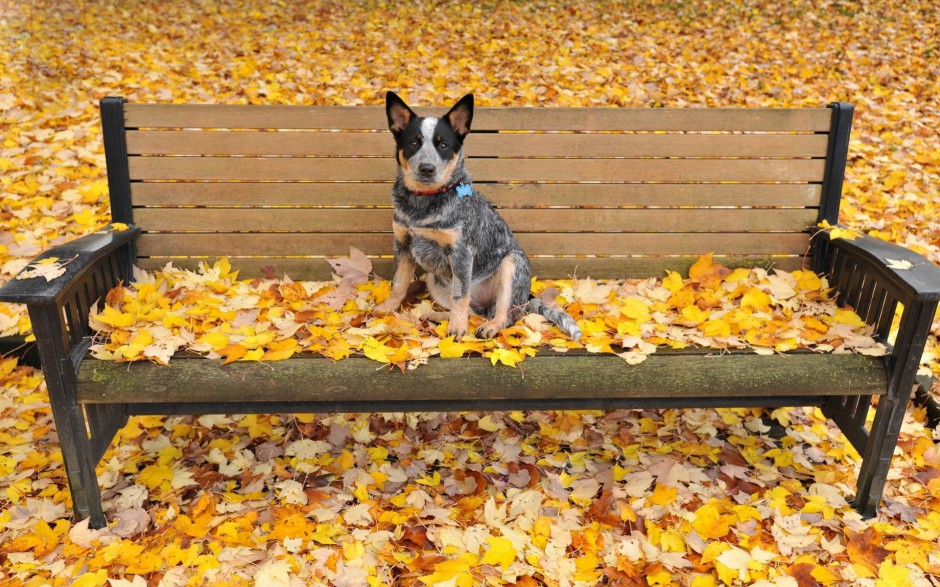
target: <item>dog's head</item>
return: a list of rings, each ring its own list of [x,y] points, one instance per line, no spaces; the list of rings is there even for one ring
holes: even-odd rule
[[[469,131],[473,113],[473,96],[469,93],[459,101],[441,118],[417,116],[399,96],[389,90],[386,97],[386,110],[390,129],[396,140],[396,158],[402,171],[405,187],[414,192],[432,192],[448,185],[455,171],[462,161],[462,143]]]

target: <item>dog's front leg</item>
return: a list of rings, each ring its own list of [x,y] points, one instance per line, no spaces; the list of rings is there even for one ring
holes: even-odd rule
[[[394,222],[395,235],[394,252],[394,262],[395,268],[390,296],[386,301],[374,307],[374,312],[381,313],[393,312],[399,308],[407,294],[410,285],[414,278],[416,267],[416,262],[408,247],[407,236],[407,230],[401,230],[403,226]]]
[[[469,250],[463,249],[454,249],[451,258],[451,266],[453,274],[452,285],[452,304],[450,310],[447,333],[454,336],[456,340],[467,334],[471,298],[470,287],[472,279],[473,257]]]

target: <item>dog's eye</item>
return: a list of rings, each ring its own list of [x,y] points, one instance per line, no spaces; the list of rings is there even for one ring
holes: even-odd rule
[[[409,146],[413,148],[417,148],[419,145],[417,139],[413,139],[409,144]]]
[[[442,151],[446,151],[449,147],[448,143],[442,142],[439,145],[439,149]]]

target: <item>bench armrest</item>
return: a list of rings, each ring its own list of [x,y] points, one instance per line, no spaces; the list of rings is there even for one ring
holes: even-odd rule
[[[906,401],[915,382],[915,378],[930,329],[940,302],[940,268],[918,253],[897,245],[873,237],[861,236],[855,239],[832,239],[827,232],[817,234],[817,255],[821,255],[830,283],[837,291],[839,304],[850,306],[869,324],[874,327],[879,338],[887,345],[897,309],[901,306],[903,310],[896,338],[889,346],[891,351],[885,362],[891,377],[890,389]]]
[[[96,233],[84,236],[46,251],[34,259],[31,265],[43,259],[54,257],[64,264],[65,273],[50,281],[40,277],[23,279],[13,278],[0,289],[0,302],[47,305],[59,303],[70,287],[75,282],[100,260],[131,245],[140,233],[139,227],[132,227],[126,230],[115,231],[108,228]],[[116,264],[116,268],[125,273],[124,279],[130,278],[128,269],[134,259],[127,258]]]
[[[940,302],[940,268],[922,255],[901,246],[871,236],[860,236],[854,240],[840,239],[830,239],[828,233],[822,232],[816,237],[825,239],[829,248],[844,254],[869,279],[873,279],[887,289],[894,291],[902,304],[916,301],[925,302]],[[895,261],[901,265],[910,264],[908,268],[893,267]]]

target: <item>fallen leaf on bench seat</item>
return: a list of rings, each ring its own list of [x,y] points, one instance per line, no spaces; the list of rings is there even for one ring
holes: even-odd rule
[[[535,281],[534,292],[548,302],[567,309],[584,333],[580,341],[570,341],[540,316],[529,316],[485,341],[468,336],[458,341],[446,334],[446,324],[436,324],[425,319],[433,308],[425,293],[396,313],[376,316],[370,310],[390,294],[389,281],[367,278],[365,257],[330,261],[338,274],[332,282],[295,282],[289,279],[239,279],[226,260],[193,272],[167,267],[109,291],[104,307],[91,313],[90,325],[105,337],[91,348],[97,358],[123,361],[150,360],[166,365],[177,350],[195,351],[224,362],[284,360],[298,353],[317,353],[337,361],[355,354],[404,370],[419,367],[432,357],[452,358],[475,354],[488,358],[493,364],[514,367],[547,346],[558,351],[581,347],[590,352],[616,354],[630,365],[638,365],[661,346],[676,348],[695,346],[723,349],[749,349],[764,355],[804,348],[832,352],[853,351],[878,357],[887,351],[872,335],[872,329],[852,309],[836,307],[825,279],[807,271],[789,272],[724,268],[705,255],[693,267],[694,277],[684,278],[673,272],[659,279],[597,281],[592,279]],[[482,317],[472,316],[470,332],[482,324]]]

